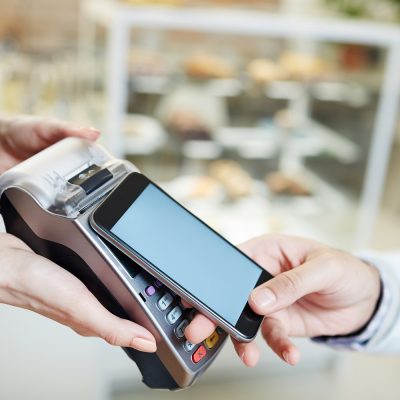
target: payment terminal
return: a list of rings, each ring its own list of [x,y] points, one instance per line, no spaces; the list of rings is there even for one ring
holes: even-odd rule
[[[173,390],[190,386],[210,365],[224,344],[227,334],[218,328],[204,343],[194,345],[186,340],[183,333],[195,311],[182,308],[179,298],[160,282],[139,267],[136,263],[100,238],[90,227],[89,218],[95,208],[126,175],[137,170],[132,163],[114,158],[100,146],[77,138],[67,138],[14,167],[0,176],[0,205],[7,232],[19,237],[37,253],[53,261],[79,278],[108,310],[120,317],[129,319],[145,327],[155,336],[157,343],[157,352],[153,354],[139,352],[130,348],[124,348],[125,352],[137,365],[143,377],[143,382],[151,388],[168,389]]]

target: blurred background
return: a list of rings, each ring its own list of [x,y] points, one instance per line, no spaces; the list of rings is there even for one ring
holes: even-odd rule
[[[101,128],[103,144],[115,155],[128,158],[181,202],[235,244],[267,231],[308,236],[347,250],[368,247],[385,250],[400,248],[400,186],[398,175],[400,164],[400,136],[397,112],[400,93],[400,0],[215,0],[62,0],[0,0],[0,113],[51,116]],[[338,353],[300,339],[304,359],[297,368],[286,367],[263,345],[261,365],[248,371],[235,356],[229,343],[215,363],[192,389],[179,393],[151,392],[142,385],[138,371],[122,352],[95,339],[83,339],[67,329],[28,312],[0,306],[0,399],[96,399],[107,400],[144,399],[266,399],[399,399],[400,358]]]

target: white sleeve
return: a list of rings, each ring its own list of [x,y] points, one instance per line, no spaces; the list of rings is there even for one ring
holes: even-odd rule
[[[369,251],[357,252],[358,257],[368,262],[374,266],[380,271],[384,288],[384,299],[378,311],[379,315],[379,322],[378,326],[374,327],[372,335],[368,339],[363,346],[359,346],[357,350],[376,353],[400,353],[400,253],[381,253]]]

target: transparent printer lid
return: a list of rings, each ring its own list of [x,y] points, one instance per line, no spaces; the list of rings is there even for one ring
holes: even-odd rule
[[[115,158],[100,145],[77,138],[67,138],[38,153],[34,156],[3,173],[0,177],[0,197],[8,188],[18,188],[31,195],[42,208],[56,214],[72,218],[78,215],[80,209],[91,203],[97,198],[102,196],[127,174],[137,170],[131,163]],[[101,186],[90,191],[79,185],[80,179],[93,172],[107,171],[108,177]]]

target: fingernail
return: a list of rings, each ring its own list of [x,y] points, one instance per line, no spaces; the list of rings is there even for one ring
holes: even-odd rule
[[[246,354],[245,350],[244,352],[243,350],[240,354],[240,359],[241,359],[243,363],[245,363],[244,359]]]
[[[98,136],[100,133],[100,131],[94,128],[87,128],[86,131],[92,135],[94,136]]]
[[[295,351],[289,352],[291,351],[287,350],[282,353],[282,356],[287,363],[291,366],[295,366],[299,361],[299,354]]]
[[[131,347],[144,352],[155,352],[157,348],[156,343],[150,340],[142,338],[135,338],[132,342],[132,343]]]
[[[262,288],[255,291],[251,294],[251,298],[254,303],[259,307],[261,308],[265,308],[269,307],[275,303],[276,299],[276,298],[273,292],[269,289],[265,288]]]
[[[80,125],[77,129],[81,131],[85,131],[89,133],[94,135],[95,134],[99,134],[100,132],[99,130],[93,127],[81,126]]]
[[[286,362],[290,364],[290,353],[288,351],[284,351],[282,354],[282,356]]]

